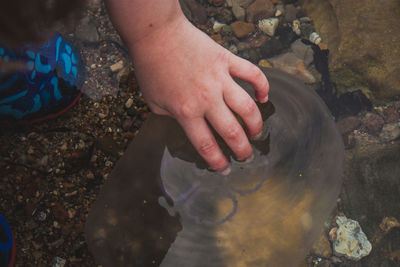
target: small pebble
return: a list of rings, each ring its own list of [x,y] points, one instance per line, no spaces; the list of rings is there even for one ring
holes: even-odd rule
[[[130,98],[126,101],[125,106],[127,109],[131,108],[134,102],[135,101],[131,98]]]
[[[120,71],[122,68],[123,70],[124,64],[125,63],[121,60],[116,63],[110,66],[111,71],[114,72]]]

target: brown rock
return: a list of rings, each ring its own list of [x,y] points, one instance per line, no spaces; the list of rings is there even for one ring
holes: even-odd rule
[[[198,22],[198,23],[203,25],[207,23],[207,10],[195,0],[181,0],[185,6],[186,7],[187,7],[190,12],[190,14],[194,21]]]
[[[336,124],[337,127],[340,133],[343,135],[347,134],[351,132],[359,127],[361,123],[360,119],[356,116],[351,116],[339,120]]]
[[[385,120],[385,123],[394,123],[398,121],[399,121],[400,117],[399,113],[397,112],[396,108],[392,107],[387,107],[383,112]]]
[[[301,0],[309,15],[313,19],[316,30],[321,36],[323,41],[327,43],[330,51],[330,68],[333,72],[332,78],[340,88],[351,89],[361,85],[365,85],[371,89],[374,96],[372,100],[378,103],[391,99],[396,96],[400,96],[400,51],[398,45],[400,41],[400,6],[398,0],[377,1],[373,0]]]
[[[294,53],[290,52],[287,53],[283,54],[282,54],[269,59],[269,61],[272,65],[274,67],[282,70],[288,73],[292,74],[296,76],[300,79],[307,83],[312,83],[316,82],[316,80],[313,76],[306,68],[303,61],[297,57]]]
[[[241,38],[248,36],[251,33],[255,31],[255,25],[252,23],[248,23],[241,21],[236,21],[230,25],[236,37]]]
[[[217,7],[222,6],[225,2],[225,0],[213,0],[211,1],[213,5]]]
[[[252,22],[255,23],[262,19],[267,18],[274,16],[275,12],[275,8],[271,0],[257,0],[249,6],[246,11],[247,19],[248,22]]]
[[[65,222],[68,218],[68,213],[64,207],[60,204],[58,203],[54,203],[56,204],[52,207],[52,211],[54,216],[57,221],[61,223]]]
[[[365,128],[366,131],[371,134],[378,134],[378,133],[382,128],[384,124],[384,121],[382,117],[377,114],[373,113],[368,113],[365,118],[363,122],[363,124]]]

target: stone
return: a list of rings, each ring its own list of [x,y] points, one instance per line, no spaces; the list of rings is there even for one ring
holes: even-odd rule
[[[285,6],[285,10],[284,15],[285,21],[290,23],[296,19],[296,15],[297,11],[296,7],[292,4],[290,4]]]
[[[186,7],[187,12],[190,12],[190,17],[196,22],[197,22],[202,25],[206,24],[208,20],[207,15],[207,10],[200,4],[195,0],[181,0],[180,2],[183,2]],[[181,4],[182,7],[182,3]]]
[[[230,7],[234,7],[232,6],[237,5],[241,7],[246,9],[249,5],[255,1],[256,0],[227,0],[227,5]]]
[[[116,63],[110,66],[110,70],[113,72],[117,72],[123,69],[124,67],[124,62],[121,60]]]
[[[236,21],[230,25],[236,37],[241,38],[243,38],[247,36],[251,33],[255,31],[255,27],[253,23],[248,23],[241,21]]]
[[[396,108],[394,107],[389,107],[385,109],[384,109],[383,113],[385,121],[385,123],[392,123],[396,122],[400,120],[400,115]]]
[[[307,83],[312,83],[316,82],[316,80],[313,76],[306,68],[303,61],[297,57],[294,53],[290,52],[284,54],[282,54],[269,59],[269,61],[275,69],[276,68],[280,69],[288,73],[292,74],[296,76],[303,81]]]
[[[126,101],[125,106],[127,109],[131,108],[134,102],[135,101],[131,98],[130,98]]]
[[[225,0],[212,0],[212,4],[217,7],[222,6],[225,2]]]
[[[274,35],[279,23],[279,19],[277,18],[269,18],[267,19],[263,19],[258,22],[258,28],[263,32],[268,35],[272,37]]]
[[[228,24],[232,22],[233,20],[233,14],[231,10],[232,9],[226,8],[217,8],[217,12],[214,17],[215,17],[215,19],[223,23]]]
[[[370,134],[378,134],[378,133],[382,128],[384,124],[384,121],[382,117],[377,114],[373,113],[367,113],[363,121],[363,125],[366,131]]]
[[[76,26],[75,33],[75,37],[82,41],[89,42],[98,42],[100,39],[99,34],[97,30],[96,24],[87,16],[82,19],[77,27]]]
[[[389,101],[400,94],[400,52],[399,48],[400,38],[400,6],[398,0],[388,0],[383,2],[372,0],[361,1],[357,0],[302,0],[303,5],[314,22],[316,30],[321,36],[323,41],[327,44],[330,51],[330,69],[332,73],[332,79],[340,89],[349,91],[354,88],[363,86],[371,89],[373,94],[372,101],[377,104]]]
[[[262,44],[260,48],[262,56],[266,58],[269,58],[273,56],[277,55],[282,52],[285,48],[283,44],[279,41],[281,40],[274,39],[272,39]]]
[[[226,24],[218,22],[219,21],[215,21],[213,25],[213,30],[216,32],[220,32],[225,25],[226,27]]]
[[[349,259],[357,261],[366,256],[371,252],[372,246],[371,244],[362,230],[358,222],[354,220],[346,218],[345,216],[339,216],[336,221],[338,228],[336,232],[336,238],[333,243],[333,249],[336,255],[340,256],[344,256]]]
[[[301,59],[303,60],[305,65],[308,66],[313,62],[314,58],[314,54],[312,49],[311,46],[305,44],[299,39],[297,40],[291,44],[291,48],[290,46],[292,52]]]
[[[291,27],[285,26],[278,26],[275,35],[279,36],[279,40],[285,48],[288,48],[295,40],[299,39],[299,36],[293,31]]]
[[[262,59],[258,62],[258,66],[266,68],[272,68],[272,66],[266,59]]]
[[[382,129],[380,135],[379,133],[379,138],[384,142],[389,142],[397,139],[400,138],[400,122],[396,122],[396,123],[385,124]]]
[[[342,135],[348,134],[355,130],[356,129],[361,125],[361,123],[360,119],[356,116],[350,116],[345,118],[344,118],[337,121],[336,125],[339,131]]]
[[[323,232],[322,232],[319,239],[315,241],[312,247],[312,253],[320,257],[327,258],[329,258],[332,254],[331,246],[328,239],[326,234]]]
[[[245,8],[241,7],[237,2],[236,0],[234,3],[233,1],[232,12],[236,19],[240,21],[244,21],[245,19],[246,13]]]
[[[251,22],[255,23],[259,20],[266,18],[268,18],[274,16],[275,12],[275,8],[271,1],[272,0],[257,0],[249,6],[246,11],[246,18],[247,22]]]

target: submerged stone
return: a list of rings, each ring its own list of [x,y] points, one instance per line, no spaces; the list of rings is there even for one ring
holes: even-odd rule
[[[304,259],[315,239],[319,237],[322,226],[335,204],[340,189],[343,166],[343,145],[334,123],[326,107],[313,90],[309,89],[299,80],[287,74],[274,69],[263,69],[270,82],[270,102],[259,105],[264,121],[262,140],[251,141],[255,157],[251,163],[237,162],[228,147],[218,138],[219,144],[231,163],[231,173],[227,176],[209,171],[206,164],[193,148],[180,126],[170,117],[151,115],[117,164],[90,212],[86,225],[86,240],[98,264],[106,266],[294,266]],[[254,95],[250,85],[237,81],[249,94]]]
[[[339,216],[336,221],[338,228],[336,232],[336,238],[333,243],[334,252],[338,255],[347,257],[352,260],[359,260],[367,255],[371,252],[372,246],[371,244],[362,230],[358,222],[347,218],[344,216]]]

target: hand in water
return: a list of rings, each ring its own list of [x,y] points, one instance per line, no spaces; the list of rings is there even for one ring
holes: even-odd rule
[[[199,153],[213,169],[220,171],[227,169],[228,162],[219,148],[207,122],[213,127],[229,146],[240,161],[252,156],[252,150],[245,132],[233,114],[238,114],[245,123],[248,137],[255,137],[261,132],[262,126],[261,115],[254,101],[231,77],[236,77],[251,83],[255,90],[258,101],[267,102],[269,86],[268,82],[261,70],[249,62],[236,56],[217,44],[205,34],[196,28],[182,16],[169,25],[159,28],[151,34],[146,36],[131,47],[136,74],[144,97],[154,113],[174,117],[182,126],[191,142]]]

